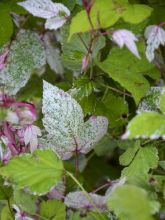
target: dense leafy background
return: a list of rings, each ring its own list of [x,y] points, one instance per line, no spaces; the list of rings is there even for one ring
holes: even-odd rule
[[[33,219],[72,220],[109,220],[140,220],[165,219],[165,102],[165,34],[164,30],[165,20],[165,0],[94,0],[90,6],[90,1],[72,0],[51,1],[64,4],[70,11],[60,15],[65,22],[58,28],[55,16],[51,18],[36,16],[17,4],[21,0],[1,0],[0,5],[0,157],[1,161],[0,174],[0,220],[29,220]],[[149,27],[153,30],[152,36],[148,37]],[[120,42],[124,39],[125,46],[120,48]],[[120,30],[126,30],[131,32],[116,32]],[[115,31],[119,39],[115,40]],[[50,23],[55,26],[50,29]],[[36,0],[37,3],[45,0]]]

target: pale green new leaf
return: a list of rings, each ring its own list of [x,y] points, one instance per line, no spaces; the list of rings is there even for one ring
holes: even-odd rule
[[[145,138],[156,139],[161,138],[159,137],[165,138],[165,116],[156,112],[141,112],[141,113],[133,118],[129,123],[127,127],[126,133],[123,136],[124,139],[141,138]]]
[[[70,41],[70,39],[74,33],[85,32],[91,30],[92,28],[96,29],[103,28],[107,28],[113,25],[121,18],[123,18],[126,22],[130,22],[131,23],[136,24],[141,22],[151,15],[152,10],[149,6],[136,4],[133,5],[128,3],[128,1],[123,1],[119,0],[115,1],[111,0],[106,0],[102,1],[100,0],[96,0],[93,5],[90,14],[91,24],[89,21],[86,11],[84,10],[81,11],[74,16],[71,23],[69,39]],[[83,21],[81,25],[80,24],[80,20],[82,20]]]
[[[140,148],[134,157],[134,158],[129,166],[123,169],[122,173],[122,177],[123,176],[127,177],[127,180],[131,182],[138,182],[138,179],[143,179],[145,180],[150,169],[156,168],[158,165],[158,159],[159,161],[158,152],[156,148],[156,147],[148,145],[148,146]],[[128,163],[125,163],[125,165],[128,165]],[[126,162],[128,162],[128,157],[127,160]]]
[[[44,48],[40,41],[39,37],[36,33],[29,31],[20,31],[18,35],[17,36],[16,40],[13,41],[10,47],[10,50],[6,65],[4,69],[0,71],[0,77],[1,83],[5,85],[5,90],[10,94],[15,95],[21,88],[25,86],[25,85],[29,79],[33,71],[42,67],[46,62],[46,58]]]
[[[55,220],[65,220],[66,218],[66,209],[64,203],[60,202],[62,201],[54,200],[49,200],[47,201],[42,201],[41,205],[40,206],[40,216],[41,216],[48,219]]]
[[[63,166],[62,162],[56,155],[53,151],[49,150],[36,150],[32,155],[30,154],[23,154],[23,155],[12,158],[8,164],[1,168],[0,169],[0,174],[8,179],[15,185],[17,189],[22,189],[26,188],[27,189],[32,193],[41,195],[46,193],[54,186],[55,186],[60,179],[63,172]]]
[[[143,189],[136,186],[130,185],[124,185],[120,187],[117,187],[116,189],[111,195],[108,202],[109,209],[114,211],[117,216],[120,220],[153,220],[152,215],[152,208],[150,200],[148,197],[147,192]]]
[[[137,24],[141,22],[151,15],[152,10],[149,6],[145,5],[135,4],[129,4],[127,7],[126,11],[124,12],[122,18],[123,16],[124,21],[135,24]]]

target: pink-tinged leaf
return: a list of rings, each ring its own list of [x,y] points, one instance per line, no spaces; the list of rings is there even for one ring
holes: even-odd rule
[[[64,17],[52,17],[54,18],[47,19],[46,23],[45,24],[45,28],[51,30],[56,30],[64,25],[66,21],[66,18]]]
[[[0,56],[0,70],[1,70],[5,67],[5,63],[7,56],[9,52],[9,50],[7,50],[2,54]]]
[[[95,210],[95,208],[99,209],[101,213],[102,212],[106,210],[106,201],[104,196],[98,195],[94,193],[89,193],[90,200],[84,193],[85,192],[79,191],[75,191],[77,192],[72,192],[66,195],[65,199],[64,203],[65,201],[66,206],[70,207],[68,208],[78,209],[91,210]]]
[[[27,216],[27,214],[23,211],[16,205],[15,204],[12,206],[15,211],[16,211],[15,216],[15,220],[35,220],[32,218]]]
[[[80,150],[81,153],[85,153],[85,154],[89,152],[94,146],[98,141],[100,141],[103,136],[107,133],[108,125],[108,119],[106,117],[100,116],[92,116],[88,121],[84,123],[83,143],[83,144]]]
[[[82,71],[85,71],[87,69],[89,62],[89,56],[87,54],[84,58],[83,56],[82,63]]]
[[[64,199],[65,196],[64,196],[66,188],[63,181],[61,181],[58,183],[57,184],[53,189],[52,188],[48,194],[47,193],[48,198],[53,199],[58,199],[59,200]]]
[[[163,28],[157,25],[151,25],[147,27],[145,31],[145,37],[147,40],[146,56],[149,61],[151,62],[154,58],[155,56],[154,51],[161,45],[165,45],[165,32]]]
[[[123,48],[124,45],[138,58],[140,59],[140,56],[135,42],[138,41],[138,40],[134,34],[132,32],[125,29],[122,29],[118,30],[114,32],[113,33],[112,38],[115,43],[121,48]]]
[[[41,130],[39,129],[40,128],[34,125],[29,125],[25,128],[24,133],[24,139],[25,145],[31,144],[30,145],[30,151],[32,152],[37,148],[38,144],[38,138],[36,137],[41,136]]]
[[[19,3],[17,4],[23,7],[33,15],[39,17],[47,19],[45,26],[48,29],[53,29],[55,30],[62,26],[66,21],[68,16],[70,16],[70,12],[67,7],[60,3],[54,3],[50,0],[28,0]]]

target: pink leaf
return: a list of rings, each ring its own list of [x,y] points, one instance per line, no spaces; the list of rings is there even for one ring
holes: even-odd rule
[[[135,42],[138,41],[138,40],[134,34],[130,31],[123,29],[119,30],[118,30],[113,33],[112,38],[115,43],[121,48],[123,48],[124,45],[138,58],[140,59],[140,56],[136,46]]]

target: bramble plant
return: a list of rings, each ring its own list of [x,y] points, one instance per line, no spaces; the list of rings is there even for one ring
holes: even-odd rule
[[[0,7],[0,174],[0,220],[133,220],[165,220],[165,150],[164,146],[165,132],[165,2],[160,0],[17,0],[0,0]]]

